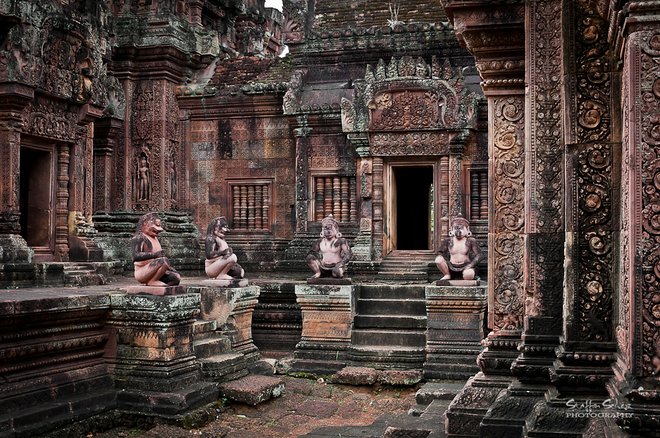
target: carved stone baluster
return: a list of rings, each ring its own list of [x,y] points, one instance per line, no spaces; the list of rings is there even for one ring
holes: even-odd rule
[[[315,221],[319,222],[323,219],[324,215],[324,200],[325,194],[324,185],[324,181],[322,177],[314,177],[315,189]]]
[[[240,227],[240,187],[235,184],[232,188],[233,211],[232,218],[232,223],[234,227]]]
[[[267,228],[270,232],[270,201],[271,197],[270,192],[270,185],[264,185],[262,193],[263,193],[263,216],[265,223],[264,228]]]
[[[249,230],[254,230],[256,224],[255,221],[255,193],[253,184],[247,187],[247,195],[248,201],[247,216],[248,223],[247,225]]]
[[[325,177],[324,180],[324,215],[332,214],[333,202],[332,179],[333,177]]]
[[[356,185],[356,178],[350,178],[349,183],[349,221],[353,222],[357,221],[357,216]]]
[[[332,203],[332,211],[334,217],[335,215],[336,220],[339,220],[341,216],[341,186],[340,177],[332,177],[332,186],[333,190]]]
[[[263,194],[261,185],[257,185],[253,187],[255,192],[254,194],[255,202],[254,212],[255,220],[255,229],[261,229],[265,228],[263,222]]]
[[[341,197],[340,201],[341,205],[341,210],[340,221],[345,222],[349,221],[349,186],[348,179],[350,178],[343,176],[345,177],[341,177]]]
[[[239,228],[247,228],[248,224],[247,209],[248,211],[248,192],[247,187],[243,185],[244,186],[240,186],[240,211]]]

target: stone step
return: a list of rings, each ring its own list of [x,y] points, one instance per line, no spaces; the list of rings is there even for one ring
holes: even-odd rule
[[[377,284],[375,285],[361,285],[359,289],[359,297],[367,299],[371,298],[376,299],[380,298],[387,299],[420,299],[425,300],[425,286],[419,285],[391,285]]]
[[[2,397],[0,397],[0,413],[4,415],[16,411],[24,411],[40,405],[46,406],[70,398],[75,398],[77,394],[89,394],[106,391],[114,385],[112,377],[106,371],[105,365],[99,364],[89,368],[83,373],[79,370],[72,370],[60,373],[55,372],[50,374],[51,385],[46,385],[26,391],[23,382],[2,382]],[[82,377],[86,373],[89,377]]]
[[[231,349],[231,341],[228,337],[218,335],[215,337],[193,341],[193,349],[197,358],[208,358],[220,354],[229,352]]]
[[[284,393],[285,389],[284,382],[279,378],[270,376],[256,375],[247,375],[247,376],[228,382],[219,385],[220,395],[234,401],[251,405],[256,405],[269,399],[278,397]]]
[[[392,330],[360,329],[353,329],[352,334],[352,344],[358,346],[394,346],[417,347],[424,347],[426,343],[426,335],[425,330]]]
[[[37,436],[49,430],[70,424],[77,419],[94,415],[115,407],[117,391],[113,388],[94,391],[61,398],[53,402],[34,405],[29,408],[0,415],[0,431],[7,432],[12,431],[8,435],[0,434],[4,436],[13,436],[20,437]]]
[[[427,316],[412,316],[408,315],[396,316],[384,314],[386,315],[356,315],[354,322],[354,329],[367,329],[371,328],[382,329],[425,329],[427,325]]]
[[[465,384],[465,381],[461,380],[459,381],[426,382],[415,394],[415,399],[418,404],[428,406],[435,400],[451,401],[463,388]]]
[[[221,383],[247,376],[248,372],[245,357],[242,353],[225,353],[205,358],[199,360],[202,366],[202,372],[205,378]]]
[[[201,340],[209,337],[216,334],[215,332],[217,329],[217,320],[203,320],[197,319],[193,324],[193,333],[195,340]]]
[[[357,313],[361,315],[379,315],[383,314],[415,316],[426,316],[426,301],[421,299],[407,299],[403,300],[398,298],[391,298],[387,299],[381,298],[377,299],[365,298],[359,298],[357,301]]]

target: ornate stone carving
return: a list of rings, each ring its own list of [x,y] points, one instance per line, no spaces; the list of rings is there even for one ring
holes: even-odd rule
[[[494,97],[492,104],[494,108],[492,121],[493,127],[491,153],[493,159],[490,171],[493,180],[491,216],[491,236],[489,248],[491,252],[492,274],[492,286],[493,290],[490,317],[490,323],[494,331],[503,329],[508,330],[522,329],[524,310],[523,260],[524,202],[524,95]]]
[[[563,282],[564,212],[564,147],[562,139],[561,56],[561,26],[556,26],[556,18],[562,15],[561,2],[554,0],[543,0],[532,3],[526,10],[532,27],[529,33],[527,81],[530,89],[529,108],[533,129],[529,134],[529,154],[525,157],[529,165],[529,173],[527,181],[529,194],[529,222],[526,228],[531,233],[528,240],[529,261],[527,282],[526,315],[533,316],[543,314],[548,316],[561,313],[561,289],[555,286]]]
[[[26,119],[24,127],[24,132],[40,137],[65,141],[71,141],[75,130],[75,125],[77,118],[77,114],[73,113],[70,108],[64,104],[48,99],[35,99],[35,101],[29,104],[25,109]]]
[[[430,155],[445,155],[449,153],[451,140],[456,136],[451,133],[445,132],[407,132],[405,133],[375,133],[371,135],[371,151],[372,155],[393,156]]]
[[[639,131],[636,140],[641,141],[641,153],[637,155],[637,161],[634,168],[639,170],[641,189],[637,193],[639,202],[634,206],[641,229],[635,233],[638,262],[641,266],[635,268],[636,277],[635,282],[641,296],[635,297],[641,307],[641,344],[638,359],[640,376],[657,376],[660,371],[660,293],[660,197],[660,78],[660,31],[654,32],[645,32],[640,34],[639,87],[638,101],[640,106],[637,122]],[[631,147],[639,147],[635,141]]]

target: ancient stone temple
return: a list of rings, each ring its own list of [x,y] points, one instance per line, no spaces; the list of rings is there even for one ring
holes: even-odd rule
[[[658,434],[660,427],[660,174],[658,151],[660,140],[660,6],[656,0],[446,0],[434,1],[284,0],[281,10],[265,6],[263,0],[0,0],[0,359],[0,378],[12,384],[0,398],[3,413],[30,403],[29,392],[79,394],[85,384],[101,391],[92,408],[83,402],[67,414],[74,419],[119,406],[113,391],[123,385],[137,394],[149,386],[150,356],[169,349],[131,345],[129,337],[143,326],[157,334],[160,321],[184,343],[158,365],[174,371],[184,361],[188,399],[163,413],[179,413],[216,396],[200,372],[238,375],[259,354],[257,344],[297,351],[297,358],[316,368],[319,352],[334,356],[331,369],[353,364],[422,369],[426,379],[473,376],[447,409],[447,436],[585,436]],[[165,230],[158,235],[163,254],[182,275],[184,295],[151,298],[117,295],[111,282],[134,275],[130,241],[140,216],[157,211]],[[326,294],[300,284],[309,275],[305,257],[331,214],[353,252],[346,274],[354,283]],[[434,262],[455,218],[464,218],[486,257],[476,268],[475,289],[429,284],[442,276]],[[225,217],[228,243],[244,271],[258,282],[230,294],[185,280],[205,276],[205,229],[216,218]],[[32,299],[22,287],[87,285],[109,287],[70,301]],[[191,348],[196,333],[232,346],[231,364],[215,362]],[[0,417],[0,433],[19,430],[16,417]],[[197,332],[193,322],[200,313],[215,315]],[[397,320],[387,302],[407,313]],[[137,366],[145,374],[121,380]],[[40,386],[47,380],[59,386],[50,392]],[[45,354],[54,354],[58,360],[46,366]],[[136,349],[144,358],[121,356]]]

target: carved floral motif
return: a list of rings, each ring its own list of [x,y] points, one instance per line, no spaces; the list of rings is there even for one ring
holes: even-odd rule
[[[638,249],[641,265],[641,278],[636,278],[641,296],[637,298],[641,301],[642,339],[641,363],[643,376],[657,375],[660,365],[660,78],[660,33],[643,33],[640,57],[640,92],[638,101],[641,106],[639,113],[641,120],[637,120],[640,129],[641,153],[638,157],[641,162],[640,170],[641,188],[641,205],[636,206],[641,209],[640,219],[641,227],[640,245]]]
[[[531,233],[528,240],[529,258],[526,305],[526,316],[557,314],[561,312],[561,288],[556,287],[563,282],[564,238],[564,154],[562,118],[561,28],[556,21],[562,12],[562,2],[557,0],[540,0],[528,5],[528,17],[532,28],[528,45],[528,80],[530,92],[530,115],[533,131],[529,133],[530,169],[527,182],[529,194],[529,229]]]
[[[494,275],[493,284],[494,307],[492,311],[492,323],[494,330],[504,329],[509,330],[521,329],[524,313],[523,279],[522,272],[523,260],[524,190],[524,96],[519,95],[493,99],[494,115],[493,119],[492,166],[491,173],[493,182],[492,197],[493,205],[491,262],[495,265],[491,271]]]

